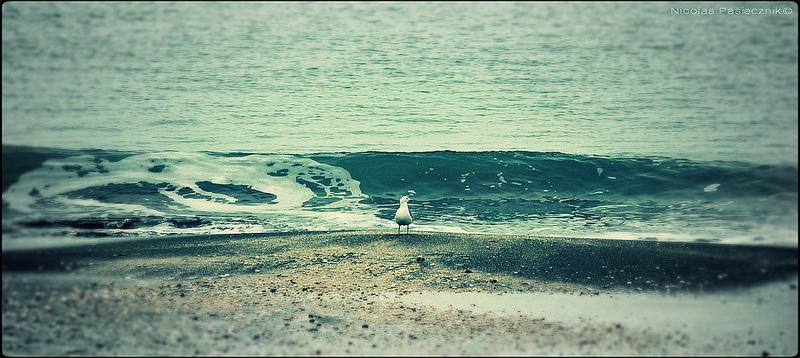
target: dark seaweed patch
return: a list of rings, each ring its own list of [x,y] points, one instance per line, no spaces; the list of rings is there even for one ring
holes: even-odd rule
[[[109,170],[105,169],[103,165],[96,164],[94,169],[85,169],[80,165],[63,165],[62,168],[64,171],[73,172],[77,173],[78,177],[82,177],[89,173],[95,172],[102,173],[109,173]]]
[[[92,238],[105,237],[109,237],[112,235],[110,234],[105,232],[89,231],[82,231],[75,233],[76,238],[77,237],[87,237]]]
[[[174,227],[179,228],[192,228],[211,224],[212,222],[210,220],[198,217],[192,218],[178,218],[168,219],[167,221],[171,223]]]
[[[163,172],[161,171],[167,166],[163,165],[155,165],[155,166],[148,168],[149,173],[150,172],[157,173]]]
[[[222,199],[216,198],[206,195],[201,194],[196,192],[192,189],[188,187],[182,187],[176,193],[180,195],[185,198],[196,199],[203,199],[208,201],[217,202],[224,202]],[[169,188],[165,189],[169,191]]]
[[[329,186],[332,184],[332,180],[333,179],[318,175],[315,175],[311,177],[313,179],[317,182],[327,186]]]
[[[353,193],[348,190],[339,188],[335,186],[330,188],[330,191],[335,194],[341,194],[348,195],[348,196],[352,194]]]
[[[257,205],[267,203],[272,204],[277,197],[275,194],[263,192],[255,189],[248,185],[228,184],[218,184],[207,181],[195,182],[204,191],[224,194],[233,197],[237,199],[237,204],[248,205]]]
[[[88,230],[107,229],[129,229],[141,227],[148,227],[157,225],[164,222],[163,218],[153,217],[140,217],[138,218],[90,218],[71,220],[58,220],[54,221],[39,219],[41,220],[24,221],[18,224],[25,227],[34,228],[69,227],[71,228]]]
[[[268,172],[267,174],[271,176],[277,177],[286,176],[288,175],[288,169],[281,169],[275,172]]]
[[[109,203],[137,204],[153,208],[167,208],[167,205],[176,205],[173,201],[159,192],[159,189],[167,188],[170,184],[166,183],[161,183],[155,184],[141,181],[137,183],[109,184],[85,188],[70,192],[65,194],[68,198],[91,199]]]
[[[82,169],[82,166],[78,165],[63,165],[62,168],[65,171],[72,172],[76,172],[79,177],[82,177],[92,171],[90,170],[86,170]]]
[[[230,152],[226,153],[214,152],[205,152],[207,155],[217,157],[224,157],[231,158],[244,157],[249,156],[254,154],[255,153],[239,152]]]
[[[399,203],[399,201],[394,199],[389,198],[377,197],[369,197],[359,201],[359,203],[364,204],[387,205],[395,205]],[[392,198],[396,195],[391,195]]]
[[[323,197],[327,196],[327,194],[323,187],[314,182],[308,181],[301,178],[296,178],[296,182],[303,185],[309,189],[318,197]]]
[[[176,193],[182,196],[185,196],[190,194],[195,193],[191,188],[185,187],[181,187]]]
[[[313,197],[302,204],[303,207],[317,207],[327,205],[341,200],[341,198],[335,197]]]
[[[135,154],[131,152],[111,152],[100,150],[86,150],[86,152],[94,156],[95,160],[105,160],[112,163],[120,161]],[[97,161],[94,163],[98,163]]]

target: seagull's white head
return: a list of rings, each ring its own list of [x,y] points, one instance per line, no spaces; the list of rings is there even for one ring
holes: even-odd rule
[[[402,204],[406,204],[409,200],[408,196],[402,196],[400,199],[400,203]]]

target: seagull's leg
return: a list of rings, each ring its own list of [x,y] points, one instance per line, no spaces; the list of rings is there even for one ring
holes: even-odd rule
[[[398,224],[398,235],[400,235],[401,231],[400,233],[401,226],[402,225]]]
[[[407,234],[409,234],[410,226],[411,225],[407,225]]]

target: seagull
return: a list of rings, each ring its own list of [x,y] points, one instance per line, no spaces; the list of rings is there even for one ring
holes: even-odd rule
[[[408,196],[402,196],[400,199],[400,206],[396,212],[394,219],[398,226],[398,234],[400,234],[400,229],[403,224],[407,227],[407,233],[409,233],[409,225],[412,223],[413,219],[410,212],[407,204],[409,200]]]

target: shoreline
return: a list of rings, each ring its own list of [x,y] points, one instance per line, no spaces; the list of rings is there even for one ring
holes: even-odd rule
[[[521,283],[526,280],[540,284],[565,284],[607,289],[658,291],[709,290],[754,284],[788,276],[797,272],[797,249],[793,248],[756,245],[723,245],[707,243],[549,237],[518,235],[445,233],[423,232],[399,235],[382,231],[337,231],[333,232],[259,234],[255,233],[172,236],[93,242],[83,245],[3,250],[3,271],[83,272],[122,277],[129,274],[138,278],[169,278],[178,279],[223,275],[251,274],[297,270],[321,264],[354,264],[362,266],[371,258],[376,263],[395,262],[397,267],[414,268],[420,272],[462,274],[469,270],[471,276],[492,275],[507,276],[509,282]],[[213,265],[215,261],[233,261],[241,259],[246,263],[239,265]],[[135,266],[148,266],[153,269],[136,270]],[[386,258],[378,257],[381,253],[388,253]],[[157,257],[163,259],[152,265]]]
[[[711,244],[440,233],[389,234],[381,232],[335,232],[331,233],[256,234],[170,237],[57,248],[3,251],[3,352],[15,355],[96,355],[162,354],[169,355],[252,354],[286,355],[373,354],[739,354],[743,352],[789,355],[797,348],[797,319],[789,318],[795,327],[772,333],[774,325],[756,324],[753,336],[710,341],[688,338],[694,331],[676,324],[670,332],[660,330],[655,321],[642,328],[623,320],[572,320],[581,310],[537,312],[530,307],[548,307],[543,300],[570,301],[582,305],[606,303],[606,308],[626,302],[643,302],[638,312],[647,312],[649,305],[686,296],[672,311],[691,306],[709,307],[709,297],[727,297],[731,309],[768,309],[775,317],[797,317],[797,253],[796,249]],[[484,295],[500,295],[507,306],[525,311],[514,315],[500,314],[496,309],[479,310]],[[449,300],[466,304],[451,309],[434,303]],[[744,301],[740,292],[757,292],[760,300]],[[418,297],[433,297],[433,301],[420,301]],[[775,333],[778,341],[763,338]],[[724,332],[719,326],[710,333]]]

